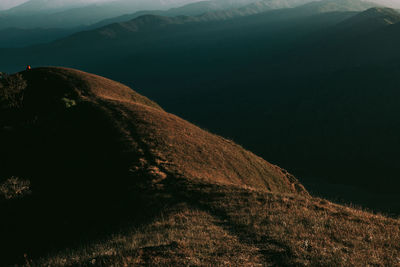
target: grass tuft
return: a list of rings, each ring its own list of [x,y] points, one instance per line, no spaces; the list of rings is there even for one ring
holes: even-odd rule
[[[0,195],[4,197],[4,198],[8,200],[13,199],[21,198],[31,193],[30,186],[30,182],[29,180],[25,180],[18,177],[12,177],[0,184]]]

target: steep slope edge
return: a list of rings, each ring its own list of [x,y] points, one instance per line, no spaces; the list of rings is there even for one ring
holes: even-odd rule
[[[35,255],[41,255],[53,247],[62,248],[83,239],[99,238],[99,233],[110,231],[127,221],[137,220],[137,218],[149,219],[148,212],[157,212],[154,208],[145,208],[155,202],[160,203],[157,190],[161,190],[175,201],[176,192],[169,190],[167,185],[180,181],[201,181],[213,184],[225,184],[284,193],[308,194],[302,185],[291,175],[284,170],[263,160],[230,141],[207,132],[163,110],[155,103],[121,84],[102,77],[71,69],[61,68],[40,68],[4,77],[0,79],[0,105],[2,115],[0,119],[0,144],[2,151],[0,158],[0,206],[5,219],[0,224],[2,240],[0,247],[9,252],[3,261],[12,263],[25,252]]]
[[[123,85],[101,77],[70,69],[58,68],[41,68],[21,73],[27,83],[26,92],[19,112],[29,110],[29,116],[35,120],[36,125],[46,120],[48,124],[42,127],[51,127],[52,123],[56,122],[64,127],[75,127],[75,123],[85,117],[85,111],[76,112],[75,122],[64,120],[63,116],[68,116],[85,106],[90,106],[97,110],[96,119],[107,121],[114,127],[115,139],[122,143],[124,152],[116,151],[130,165],[128,169],[131,173],[144,168],[151,170],[160,168],[172,175],[179,175],[186,178],[194,178],[205,179],[210,182],[216,182],[255,187],[280,192],[306,192],[297,180],[280,168],[265,161],[230,141],[209,133],[173,115],[163,111],[158,105]],[[101,143],[91,145],[101,147],[107,145],[108,141],[105,137]],[[104,150],[101,154],[109,155],[110,151]],[[28,119],[22,116],[19,121]],[[97,137],[103,133],[96,132]]]

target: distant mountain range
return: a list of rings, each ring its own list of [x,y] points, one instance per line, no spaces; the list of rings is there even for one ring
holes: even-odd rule
[[[2,30],[0,25],[0,47],[14,47],[27,46],[47,42],[64,37],[72,33],[94,29],[114,23],[123,22],[145,15],[155,15],[172,17],[181,15],[194,16],[205,14],[201,20],[214,20],[220,18],[229,18],[233,16],[242,16],[259,13],[265,11],[275,9],[292,7],[310,2],[310,0],[298,0],[294,1],[280,0],[267,0],[250,4],[254,0],[239,0],[235,1],[227,0],[216,0],[212,1],[203,1],[185,5],[181,7],[164,10],[155,10],[139,11],[134,13],[103,20],[94,24],[87,26],[81,25],[73,28],[63,29],[67,25],[71,26],[68,21],[73,21],[71,25],[75,25],[80,21],[79,16],[83,16],[88,20],[90,16],[85,14],[95,14],[96,10],[102,9],[102,7],[90,6],[79,9],[69,10],[62,14],[58,12],[31,18],[34,21],[29,23],[29,27],[36,25],[47,28],[52,25],[51,21],[56,21],[55,27],[61,27],[58,23],[62,23],[61,28],[57,28],[41,29],[42,28],[26,29],[6,28]],[[20,27],[26,19],[19,17],[11,17],[11,21],[17,22]],[[6,21],[3,25],[7,25]]]
[[[149,14],[169,16],[189,15],[187,16],[197,15],[218,10],[228,9],[240,5],[240,0],[236,1],[229,1],[221,0],[217,2],[204,1],[186,5],[177,8],[173,8],[166,10],[155,10],[139,11],[132,14],[114,17],[109,19],[104,19],[94,24],[86,26],[84,22],[78,18],[82,16],[85,19],[90,19],[90,14],[95,14],[94,16],[98,18],[104,18],[102,13],[103,7],[95,6],[91,6],[73,9],[62,12],[55,12],[55,14],[50,14],[38,16],[33,15],[28,17],[34,21],[28,23],[26,18],[19,16],[4,17],[4,25],[0,25],[0,47],[17,47],[26,46],[48,42],[64,37],[76,32],[98,28],[113,23],[126,21],[144,15]],[[72,21],[72,25],[79,25],[72,28],[70,23]],[[15,27],[20,27],[30,27],[25,29]],[[50,27],[54,21],[54,27]],[[10,24],[12,28],[7,28]],[[100,10],[99,14],[95,13]],[[5,27],[3,30],[1,26]]]
[[[337,25],[337,29],[342,31],[342,33],[347,31],[349,35],[353,34],[359,35],[369,33],[386,27],[400,22],[400,13],[392,9],[388,8],[371,8],[366,11],[359,14]]]
[[[211,1],[203,1],[190,4],[177,8],[173,8],[166,11],[155,10],[157,11],[142,11],[113,18],[101,21],[90,26],[92,29],[111,24],[113,23],[124,22],[128,21],[143,15],[177,16],[181,15],[194,16],[217,11],[225,11],[234,13],[236,8],[241,8],[241,12],[245,15],[253,14],[273,9],[288,8],[298,6],[309,2],[312,0],[275,0],[253,1],[242,1],[215,0]]]
[[[9,10],[8,9],[6,14],[21,15],[42,13],[54,13],[76,8],[88,7],[92,7],[99,6],[105,8],[127,8],[127,10],[136,10],[144,8],[157,8],[162,9],[187,4],[193,2],[200,1],[198,0],[146,0],[148,1],[140,0],[131,1],[127,0],[29,0],[24,3],[13,8]]]
[[[93,24],[105,19],[145,10],[165,10],[182,6],[188,4],[198,2],[198,0],[171,0],[167,1],[153,0],[148,0],[130,1],[126,0],[110,1],[73,1],[75,2],[64,1],[31,0],[21,5],[6,11],[0,12],[0,29],[11,27],[25,28],[69,28]],[[238,7],[257,1],[255,0],[217,0],[217,6],[234,7]],[[97,3],[91,4],[93,2]]]
[[[292,1],[290,6],[286,0],[267,0],[247,5],[239,8],[230,8],[226,5],[217,4],[217,2],[201,2],[165,11],[143,11],[103,21],[87,27],[88,31],[83,31],[61,40],[57,42],[62,43],[69,43],[75,40],[79,43],[82,39],[91,42],[97,41],[95,35],[100,38],[113,39],[124,38],[131,33],[151,31],[169,25],[180,25],[229,20],[233,19],[261,13],[268,11],[276,10],[278,11],[269,13],[267,24],[276,21],[300,18],[324,13],[339,12],[362,11],[375,6],[375,4],[353,0],[327,0],[319,2],[312,2],[305,0]],[[294,8],[286,8],[293,7],[301,3],[307,3]],[[127,21],[121,21],[124,19],[130,19]],[[100,25],[107,24],[104,26]]]

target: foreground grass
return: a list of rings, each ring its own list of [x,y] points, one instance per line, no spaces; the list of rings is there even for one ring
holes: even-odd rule
[[[135,229],[123,234],[118,234],[103,243],[90,245],[77,250],[64,252],[35,262],[37,266],[72,266],[76,265],[87,266],[99,265],[104,266],[160,265],[177,266],[224,265],[233,261],[236,265],[248,266],[261,261],[256,252],[256,248],[245,244],[241,244],[237,237],[232,235],[220,226],[212,216],[203,211],[191,210],[186,207],[179,207],[179,209],[171,212],[168,216],[161,216],[156,220],[148,225]]]
[[[264,254],[266,262],[271,259],[274,264],[289,266],[400,266],[400,221],[373,214],[360,210],[334,204],[322,199],[301,197],[291,195],[271,194],[225,187],[217,196],[210,191],[210,196],[215,195],[206,205],[217,214],[222,214],[229,221],[229,225],[236,233],[245,241],[259,248],[260,252]]]
[[[165,208],[152,222],[117,233],[103,240],[77,248],[62,251],[33,261],[28,259],[26,266],[134,266],[140,265],[171,266],[306,266],[400,266],[400,221],[360,210],[334,204],[322,199],[269,193],[229,186],[210,185],[197,183],[186,184],[180,183],[178,190],[181,201]]]

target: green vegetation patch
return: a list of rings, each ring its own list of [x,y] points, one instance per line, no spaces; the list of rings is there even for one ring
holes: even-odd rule
[[[74,99],[66,98],[68,97],[64,97],[61,99],[64,104],[66,108],[70,108],[77,105],[76,101]]]

